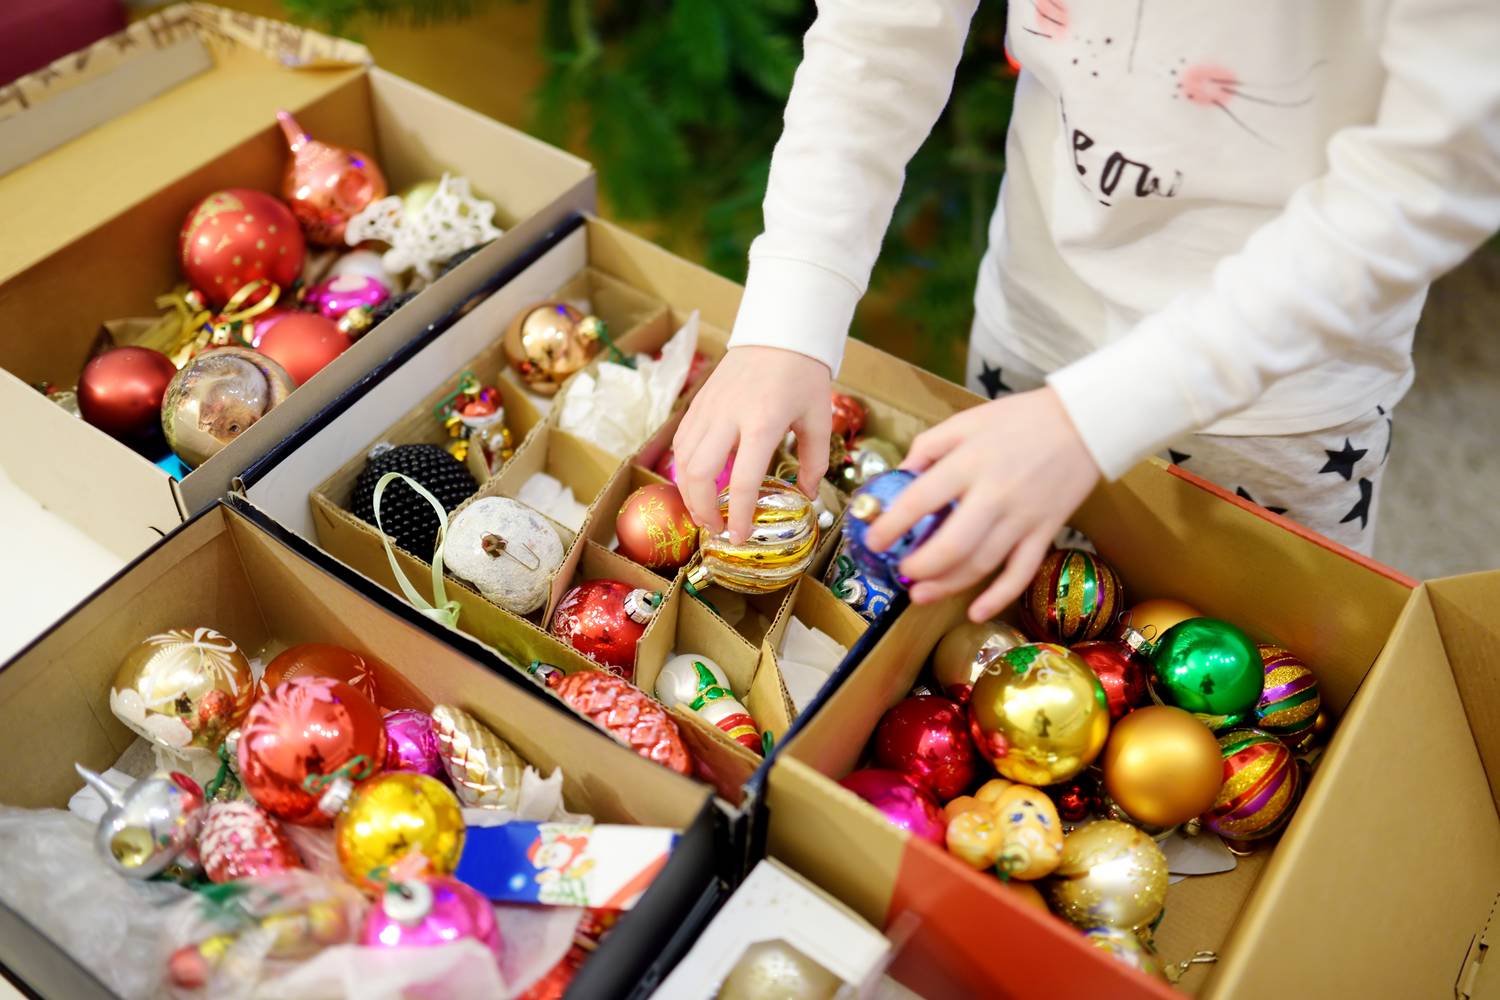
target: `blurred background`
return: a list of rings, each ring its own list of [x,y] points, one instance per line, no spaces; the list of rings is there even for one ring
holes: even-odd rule
[[[603,214],[738,281],[744,278],[746,249],[761,227],[760,202],[784,103],[814,9],[811,0],[216,0],[225,6],[353,37],[370,48],[378,65],[509,124],[591,159],[599,173]],[[1383,490],[1376,557],[1420,579],[1500,565],[1500,453],[1500,342],[1494,319],[1500,309],[1500,254],[1492,245],[1434,287],[1418,337],[1416,386],[1396,411],[1394,444]],[[1001,176],[1014,73],[1004,54],[1005,3],[980,4],[949,108],[908,169],[906,186],[853,334],[951,379],[961,382],[974,279]],[[131,0],[5,0],[0,6],[0,38],[23,40],[0,47],[0,83],[44,64],[163,4]]]

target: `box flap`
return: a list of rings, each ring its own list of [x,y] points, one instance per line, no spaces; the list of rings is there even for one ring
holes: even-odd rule
[[[1500,570],[1437,580],[1426,586],[1458,691],[1496,802],[1500,804]]]

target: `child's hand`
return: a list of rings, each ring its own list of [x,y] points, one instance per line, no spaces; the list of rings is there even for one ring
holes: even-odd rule
[[[719,512],[715,480],[731,453],[736,456],[730,486],[729,533],[739,543],[748,535],[760,483],[788,428],[797,433],[800,489],[815,498],[819,481],[827,470],[831,425],[831,375],[825,363],[795,352],[770,347],[747,346],[730,349],[691,403],[673,439],[677,481],[687,507],[696,522],[714,532],[725,530]]]
[[[887,548],[922,516],[957,498],[959,505],[933,537],[902,561],[901,572],[917,581],[909,592],[916,603],[928,603],[966,588],[1006,563],[1005,569],[969,607],[969,617],[976,622],[995,616],[1020,594],[1034,574],[1055,535],[1101,477],[1099,469],[1053,390],[1048,387],[986,403],[956,415],[917,437],[902,468],[923,473],[870,528],[866,539],[877,551]]]

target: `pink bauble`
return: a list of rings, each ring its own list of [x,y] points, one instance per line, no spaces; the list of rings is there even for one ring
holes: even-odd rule
[[[257,349],[263,354],[280,364],[300,387],[353,343],[348,335],[331,320],[315,313],[295,312],[283,317],[262,334]]]
[[[430,876],[395,884],[386,891],[371,909],[362,931],[360,944],[369,947],[397,948],[438,946],[464,939],[474,939],[483,943],[499,958],[502,944],[490,902],[475,890],[451,877]]]
[[[946,825],[941,809],[931,795],[920,788],[900,772],[881,768],[868,768],[854,771],[840,781],[841,785],[878,809],[891,824],[938,845],[945,845]]]
[[[384,283],[370,276],[346,273],[327,278],[309,288],[304,295],[305,303],[330,320],[338,320],[355,307],[373,308],[388,299],[391,291]]]
[[[881,767],[899,771],[943,803],[963,794],[973,782],[976,774],[977,754],[969,733],[966,714],[955,702],[938,695],[906,698],[891,708],[877,725],[874,747],[876,763]]]
[[[674,484],[677,484],[674,453],[669,448],[656,463],[654,471]],[[729,487],[732,472],[734,457],[732,454],[726,461],[725,465],[715,480],[716,489],[721,492]]]
[[[440,749],[431,716],[421,711],[405,709],[387,713],[383,718],[387,737],[386,769],[414,772],[442,779],[444,775]]]

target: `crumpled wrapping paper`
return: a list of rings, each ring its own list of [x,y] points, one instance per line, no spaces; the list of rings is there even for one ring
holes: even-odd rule
[[[575,533],[582,531],[587,515],[587,507],[576,499],[570,487],[548,473],[538,471],[525,481],[517,492],[515,499],[568,528]]]
[[[847,654],[847,649],[829,635],[806,625],[794,617],[789,620],[778,655],[778,664],[788,693],[798,714],[803,711]]]
[[[634,454],[666,420],[685,385],[697,346],[700,316],[696,310],[663,348],[659,360],[638,354],[634,369],[608,361],[599,364],[596,375],[585,370],[572,378],[563,391],[559,421],[561,429],[585,439],[622,458]]]

